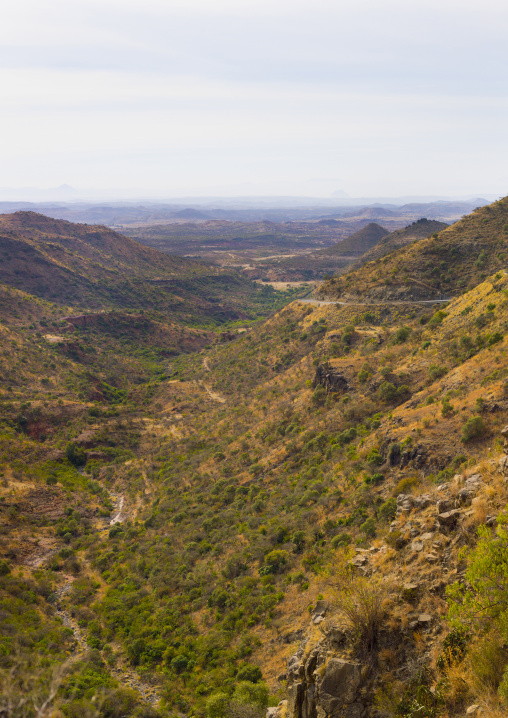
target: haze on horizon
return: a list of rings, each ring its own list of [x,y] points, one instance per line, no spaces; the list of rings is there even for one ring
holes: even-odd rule
[[[0,187],[57,187],[66,183],[82,192],[99,190],[120,196],[267,195],[328,196],[341,190],[351,197],[426,195],[469,196],[508,194],[508,155],[506,78],[508,6],[499,0],[485,0],[482,5],[468,0],[414,0],[411,4],[397,0],[358,0],[354,3],[338,0],[215,0],[77,0],[19,1],[4,8],[1,27],[0,73],[2,88]]]

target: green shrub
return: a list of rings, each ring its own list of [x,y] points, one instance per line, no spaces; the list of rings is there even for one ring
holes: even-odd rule
[[[447,372],[446,368],[440,365],[435,364],[431,364],[428,369],[428,376],[431,381],[435,381],[440,378],[444,376]]]
[[[379,508],[379,514],[382,519],[386,521],[391,521],[395,518],[397,505],[395,497],[389,497]]]
[[[365,533],[366,537],[371,538],[376,535],[376,523],[374,518],[370,516],[365,522],[361,524],[360,529],[362,531]]]
[[[483,419],[480,415],[476,415],[469,418],[466,422],[462,429],[462,442],[465,443],[481,437],[487,432],[487,428]]]
[[[252,683],[258,683],[262,678],[262,672],[259,666],[251,665],[245,665],[238,671],[237,676],[237,681],[249,681]]]
[[[455,414],[455,410],[453,406],[449,400],[445,398],[442,402],[442,408],[441,413],[444,418],[447,418],[454,415]]]
[[[347,533],[342,533],[333,537],[330,543],[331,547],[334,549],[345,546],[349,545],[352,541],[352,536]]]
[[[405,327],[399,327],[396,331],[394,335],[393,342],[395,344],[399,344],[405,342],[410,335],[410,331],[409,327],[403,326]]]
[[[443,310],[439,310],[434,313],[428,324],[432,327],[435,327],[442,323],[442,321],[449,315]]]
[[[70,442],[66,448],[66,457],[70,463],[77,467],[84,466],[87,460],[87,455],[85,451],[79,447],[73,442]]]
[[[265,565],[260,571],[263,575],[270,574],[274,574],[280,572],[287,563],[289,558],[289,554],[286,550],[276,549],[265,555],[264,561]]]
[[[228,712],[230,700],[229,695],[223,692],[218,692],[209,697],[206,703],[206,710],[208,718],[225,718]]]

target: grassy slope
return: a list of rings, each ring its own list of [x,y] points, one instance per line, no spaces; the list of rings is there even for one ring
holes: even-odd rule
[[[342,241],[333,246],[321,251],[322,254],[331,255],[359,255],[363,254],[376,245],[384,237],[389,234],[388,230],[375,223],[371,223],[354,233]]]
[[[487,276],[504,267],[508,245],[508,197],[490,205],[480,208],[453,225],[430,237],[418,240],[403,248],[366,264],[358,270],[354,269],[342,277],[326,282],[320,293],[330,297],[343,297],[373,299],[393,299],[417,297],[433,299],[443,295],[454,295],[467,288],[471,288]]]
[[[226,346],[219,343],[197,355],[165,356],[159,317],[146,324],[123,326],[114,316],[67,334],[64,342],[49,343],[42,334],[62,331],[62,308],[37,301],[9,288],[2,299],[10,308],[11,324],[4,326],[1,457],[5,494],[2,549],[14,575],[23,564],[26,577],[50,588],[37,589],[45,626],[59,626],[53,608],[42,598],[74,575],[77,588],[60,600],[87,630],[90,648],[82,685],[72,700],[87,700],[96,692],[115,690],[110,667],[125,661],[146,681],[157,684],[163,699],[160,712],[203,712],[207,697],[220,689],[233,692],[238,671],[244,663],[259,665],[272,690],[283,695],[285,662],[308,630],[308,612],[320,593],[334,605],[354,548],[376,547],[368,566],[391,586],[390,615],[382,641],[378,674],[381,686],[401,696],[392,672],[418,661],[434,668],[429,656],[440,651],[440,629],[422,637],[409,627],[408,613],[432,611],[439,627],[445,610],[444,587],[458,576],[460,546],[473,545],[476,525],[503,506],[508,495],[491,462],[501,451],[496,437],[508,418],[505,332],[508,325],[508,277],[500,272],[453,300],[446,308],[393,305],[363,307],[312,306],[296,302]],[[474,473],[479,465],[486,487],[453,543],[434,535],[435,518],[430,509],[411,519],[420,531],[431,531],[443,554],[437,567],[413,550],[405,519],[396,521],[396,543],[388,533],[390,514],[386,501],[402,492],[429,493],[439,499],[438,487],[457,473]],[[317,364],[327,363],[348,380],[347,390],[329,396],[312,386]],[[94,434],[84,475],[64,458],[65,446],[86,430]],[[50,491],[61,518],[20,512],[34,487]],[[121,528],[108,534],[98,522],[110,505],[108,490],[125,496],[126,516]],[[37,536],[57,551],[38,572],[28,567],[22,546]],[[460,433],[470,417],[480,414],[487,428],[483,436],[463,444]],[[420,587],[417,603],[410,605],[400,597],[400,584],[413,577]],[[0,585],[4,602],[12,610],[10,577]],[[189,347],[199,340],[176,329],[176,337]],[[391,465],[391,445],[399,444],[402,458]],[[354,643],[347,641],[342,655],[356,657]],[[145,328],[145,354],[136,348]],[[23,623],[15,630],[28,635]]]
[[[136,310],[147,308],[173,313],[179,320],[187,322],[221,322],[255,316],[283,303],[282,297],[261,289],[236,273],[223,271],[214,266],[166,254],[145,246],[104,227],[74,224],[29,212],[0,216],[1,249],[0,282],[30,293],[41,298],[83,310],[113,308]]]

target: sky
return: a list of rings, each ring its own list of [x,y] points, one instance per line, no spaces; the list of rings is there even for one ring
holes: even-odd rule
[[[80,193],[104,191],[116,196],[261,195],[270,194],[321,196],[344,193],[351,197],[418,195],[473,196],[508,195],[508,85],[508,3],[502,0],[208,0],[8,0],[3,7],[0,34],[0,194],[16,200],[17,187],[49,188],[67,184]]]

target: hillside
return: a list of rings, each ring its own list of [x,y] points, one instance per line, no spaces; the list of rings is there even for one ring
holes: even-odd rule
[[[368,247],[356,266],[360,266],[368,262],[382,257],[391,252],[415,241],[429,236],[446,228],[448,225],[442,222],[421,218],[404,228],[384,235],[375,246]]]
[[[328,255],[342,255],[349,256],[362,255],[376,245],[384,237],[389,234],[388,230],[375,223],[370,223],[350,236],[329,248],[323,249],[320,253]]]
[[[11,215],[0,215],[0,282],[43,299],[84,310],[119,309],[138,310],[145,307],[164,312],[170,311],[183,322],[202,322],[206,318],[212,323],[254,316],[277,303],[276,294],[261,290],[246,278],[233,271],[222,270],[216,266],[160,252],[121,235],[105,227],[75,224],[62,220],[57,220],[30,212],[18,212]]]
[[[174,324],[171,314],[146,307],[125,319],[124,310],[79,313],[7,286],[1,293],[2,371],[0,375],[0,609],[0,710],[31,700],[66,718],[167,718],[178,715],[214,718],[262,718],[270,704],[274,718],[347,717],[459,718],[471,705],[481,705],[484,718],[506,715],[508,688],[506,565],[507,458],[503,442],[508,416],[507,368],[508,274],[500,269],[443,304],[380,301],[373,306],[295,301],[263,320],[223,333]],[[391,262],[429,241],[424,238],[383,258]],[[492,239],[485,230],[480,241],[496,243],[499,207],[493,206]],[[351,285],[358,285],[369,264],[349,273]],[[477,227],[477,214],[462,221]]]
[[[320,291],[321,296],[351,300],[369,301],[415,299],[434,299],[456,295],[467,288],[472,288],[490,274],[503,269],[508,248],[508,233],[506,229],[508,216],[508,197],[478,209],[454,224],[426,238],[417,240],[406,246],[368,262],[358,269],[353,269],[341,277],[326,281]]]

